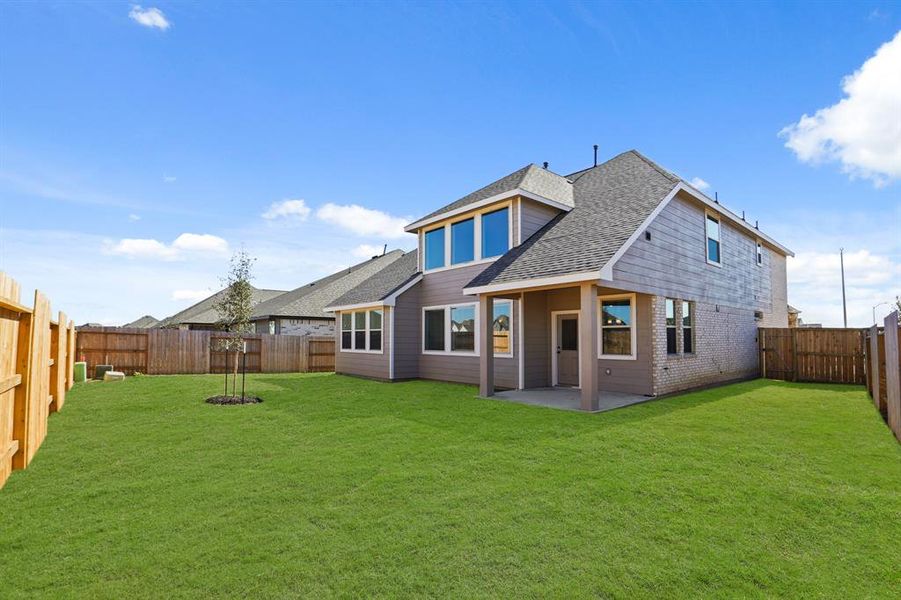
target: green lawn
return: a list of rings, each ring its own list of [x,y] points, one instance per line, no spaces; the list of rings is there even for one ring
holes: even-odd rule
[[[423,382],[385,384],[329,375],[257,375],[248,386],[266,402],[247,406],[209,406],[201,400],[220,391],[218,376],[140,377],[121,383],[90,383],[70,391],[63,413],[51,416],[48,438],[28,470],[15,473],[0,492],[0,597],[131,597],[433,596],[680,597],[892,597],[901,584],[901,450],[861,388],[757,381],[651,402],[607,413],[590,415],[476,399],[475,387]]]

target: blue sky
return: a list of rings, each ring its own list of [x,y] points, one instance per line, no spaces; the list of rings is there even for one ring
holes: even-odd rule
[[[146,313],[166,317],[219,286],[230,252],[243,246],[258,257],[256,286],[289,289],[356,261],[382,246],[409,248],[415,241],[398,226],[531,162],[549,161],[552,170],[565,174],[589,165],[594,142],[603,160],[632,147],[687,179],[701,178],[723,203],[747,216],[799,254],[791,263],[789,299],[809,322],[842,323],[837,248],[846,247],[850,325],[868,325],[873,305],[901,293],[901,5],[894,3],[601,3],[328,3],[86,3],[0,4],[0,266],[30,288],[38,287],[78,321],[124,322]],[[860,73],[849,88],[842,79]]]

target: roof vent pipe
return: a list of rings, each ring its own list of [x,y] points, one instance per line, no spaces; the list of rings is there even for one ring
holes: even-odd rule
[[[543,163],[543,167],[544,169],[548,169],[549,164],[550,163],[546,161],[544,162]]]
[[[596,167],[598,163],[598,148],[599,148],[598,144],[594,144],[593,146],[594,152],[594,167]]]
[[[718,192],[715,192],[715,202],[718,203],[719,203],[718,200]]]

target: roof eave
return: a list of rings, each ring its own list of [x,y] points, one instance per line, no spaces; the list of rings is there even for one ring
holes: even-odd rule
[[[473,202],[457,208],[427,218],[421,219],[406,226],[404,230],[411,233],[416,231],[421,228],[429,225],[481,207],[489,205],[511,197],[520,196],[542,203],[565,212],[571,211],[574,207],[545,197],[517,187],[481,200]]]

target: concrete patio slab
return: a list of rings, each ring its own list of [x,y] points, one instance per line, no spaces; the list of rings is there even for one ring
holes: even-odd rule
[[[581,391],[576,388],[557,387],[553,388],[536,388],[521,390],[512,390],[497,392],[490,398],[525,404],[548,407],[557,409],[581,411]],[[655,398],[641,395],[601,390],[599,394],[599,409],[591,412],[603,412],[647,401]]]

